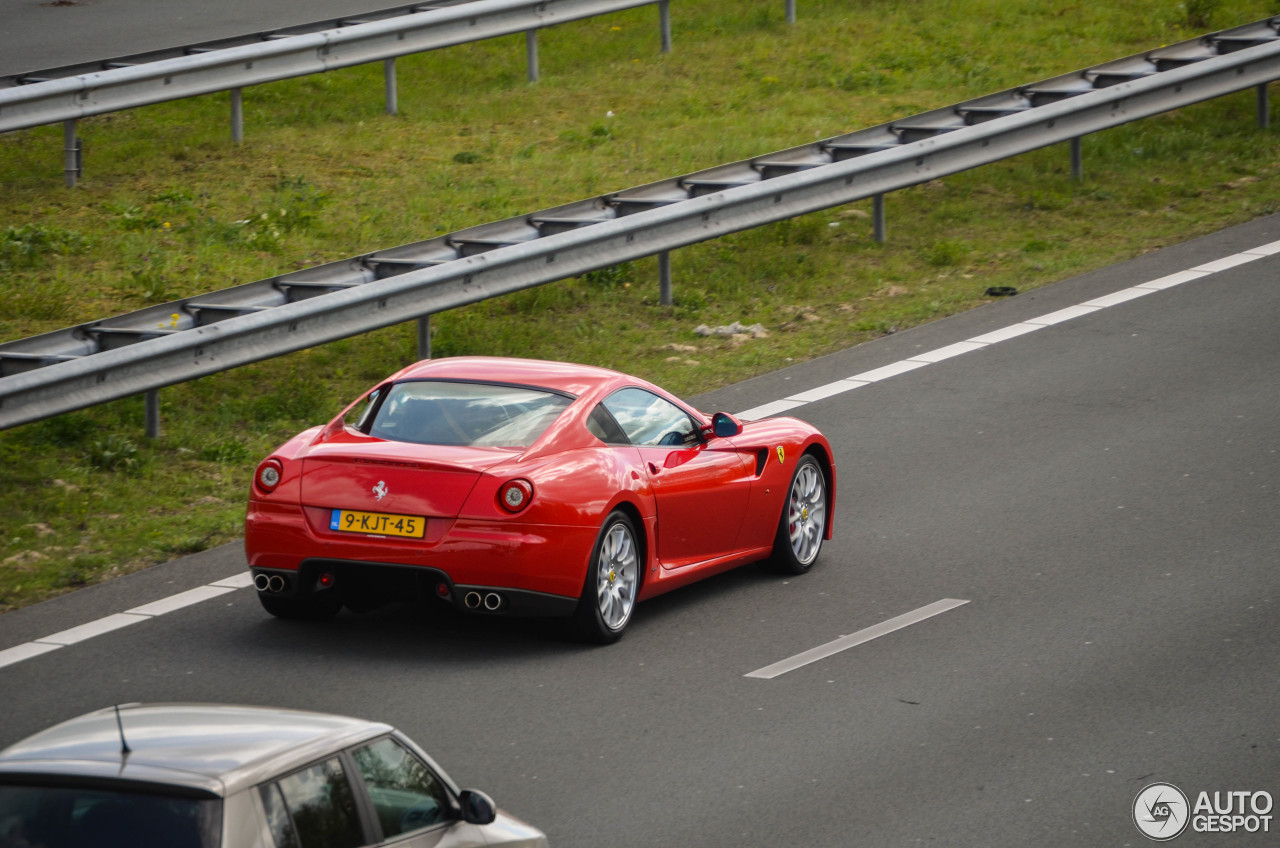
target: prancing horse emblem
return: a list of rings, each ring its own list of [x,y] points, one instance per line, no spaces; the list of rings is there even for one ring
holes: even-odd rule
[[[380,501],[388,494],[388,490],[385,481],[380,480],[372,489],[372,492],[376,495],[376,499]]]

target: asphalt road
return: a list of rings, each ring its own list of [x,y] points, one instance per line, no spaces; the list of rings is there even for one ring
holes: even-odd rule
[[[504,808],[545,828],[556,846],[1096,846],[1148,844],[1131,820],[1134,798],[1149,783],[1168,780],[1186,792],[1280,791],[1280,580],[1277,576],[1280,260],[1278,253],[805,405],[793,411],[824,429],[836,450],[840,478],[836,536],[809,575],[781,580],[749,567],[645,603],[620,644],[594,650],[565,641],[552,626],[393,609],[312,626],[272,620],[245,589],[0,668],[0,746],[60,719],[116,702],[182,700],[264,703],[332,711],[389,721],[419,740],[464,784],[487,789]],[[702,409],[747,410],[1280,239],[1278,215],[694,399]],[[240,572],[243,556],[234,544],[0,617],[0,650]],[[771,679],[746,677],[764,666],[943,599],[969,603]],[[1270,835],[1184,833],[1179,846],[1276,844]]]
[[[265,3],[258,0],[163,0],[0,0],[0,76],[116,57],[230,37],[408,4],[410,0],[271,0]]]

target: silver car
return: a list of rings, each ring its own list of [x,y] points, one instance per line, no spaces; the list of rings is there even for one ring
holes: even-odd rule
[[[0,848],[328,848],[386,845],[402,848],[463,848],[469,846],[546,847],[544,833],[496,809],[491,799],[477,790],[461,790],[418,746],[389,725],[340,716],[293,710],[206,704],[135,704],[97,711],[49,728],[0,752]]]

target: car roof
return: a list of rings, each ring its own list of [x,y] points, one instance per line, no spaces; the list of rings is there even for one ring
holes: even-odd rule
[[[471,380],[536,386],[580,396],[605,384],[631,379],[619,372],[601,367],[552,361],[503,357],[472,356],[425,360],[411,365],[394,375],[394,380],[429,379]]]
[[[61,782],[73,782],[77,777],[118,782],[139,782],[194,789],[225,796],[362,740],[393,732],[389,725],[341,716],[287,709],[214,704],[129,704],[115,708],[107,708],[57,724],[0,751],[0,781],[7,775],[38,775]],[[126,753],[121,746],[121,728],[130,751]]]

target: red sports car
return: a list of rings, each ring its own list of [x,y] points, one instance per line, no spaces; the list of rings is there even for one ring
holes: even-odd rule
[[[253,480],[246,518],[245,549],[260,601],[268,613],[287,618],[326,618],[345,606],[357,609],[430,595],[474,613],[571,617],[584,638],[605,644],[622,636],[636,602],[745,563],[764,560],[781,573],[808,572],[832,531],[835,473],[830,445],[818,430],[798,419],[776,418],[742,424],[725,412],[707,417],[651,383],[604,368],[522,359],[462,357],[419,362],[382,381],[328,424],[300,432],[260,464]]]

